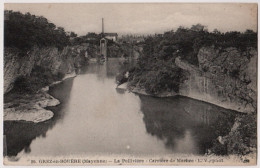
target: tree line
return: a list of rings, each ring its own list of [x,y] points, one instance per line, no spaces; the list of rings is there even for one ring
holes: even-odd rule
[[[36,16],[29,13],[21,14],[23,13],[10,10],[5,10],[4,15],[5,13],[4,28],[4,47],[14,47],[19,49],[23,51],[28,51],[34,46],[42,47],[46,47],[50,46],[57,47],[60,51],[64,47],[70,44],[70,37],[78,36],[73,32],[65,32],[64,27],[58,27],[54,24],[49,22],[45,17],[41,16]]]
[[[179,27],[176,31],[169,31],[162,34],[151,36],[145,38],[144,47],[144,55],[147,57],[154,57],[158,59],[169,59],[173,57],[179,56],[189,62],[196,65],[198,63],[197,56],[199,49],[204,46],[213,46],[219,49],[224,49],[230,47],[234,47],[238,49],[243,52],[249,47],[257,48],[257,33],[251,30],[247,30],[243,33],[235,31],[222,33],[216,29],[212,32],[208,32],[205,26],[200,24],[196,24],[198,25],[194,25],[190,28]]]

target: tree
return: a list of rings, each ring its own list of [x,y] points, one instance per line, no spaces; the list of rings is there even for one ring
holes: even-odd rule
[[[214,29],[213,32],[215,34],[221,34],[219,30],[218,29]]]
[[[201,24],[195,24],[197,25],[192,25],[192,27],[190,29],[194,31],[204,31],[206,28],[207,27]]]
[[[70,32],[70,37],[77,37],[77,34],[73,32]]]
[[[45,17],[32,15],[28,12],[25,15],[19,12],[9,11],[5,11],[6,18],[4,22],[4,47],[15,47],[22,50],[26,52],[26,51],[30,50],[33,46],[44,47],[50,46],[57,47],[60,49],[69,44],[69,37],[65,34],[64,28],[60,27],[56,28],[56,27],[53,23],[49,23]]]

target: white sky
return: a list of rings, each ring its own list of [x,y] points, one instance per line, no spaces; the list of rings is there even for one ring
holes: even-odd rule
[[[161,3],[157,3],[120,4],[113,3],[107,4],[88,3],[60,4],[56,3],[48,4],[26,4],[5,4],[5,9],[13,10],[23,12],[21,13],[29,12],[36,15],[41,15],[58,26],[64,27],[66,31],[73,31],[80,35],[84,35],[88,32],[95,32],[99,33],[101,30],[101,18],[105,18],[105,32],[116,32],[120,34],[124,34],[128,33],[139,34],[146,33],[144,34],[162,33],[165,31],[178,28],[180,26],[190,27],[191,25],[199,23],[208,26],[209,32],[216,28],[221,31],[245,31],[246,29],[250,29],[257,31],[257,4],[230,4],[226,3],[216,4],[201,4]]]

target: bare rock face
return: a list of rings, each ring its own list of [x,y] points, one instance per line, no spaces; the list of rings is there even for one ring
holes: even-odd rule
[[[66,47],[61,51],[54,47],[42,48],[35,47],[30,51],[26,53],[23,53],[17,49],[9,48],[5,48],[4,57],[4,91],[5,95],[4,100],[4,121],[16,120],[18,121],[22,120],[36,123],[44,121],[49,119],[53,117],[53,112],[44,108],[50,106],[55,106],[59,104],[59,100],[56,99],[47,93],[48,89],[48,86],[44,87],[36,93],[20,93],[12,92],[8,93],[13,87],[14,83],[18,78],[25,77],[31,77],[30,74],[33,73],[33,68],[37,66],[43,69],[47,69],[50,76],[55,75],[59,73],[65,74],[65,77],[63,79],[70,77],[75,76],[75,69],[80,67],[86,62],[85,53],[88,47],[84,45],[80,46]],[[38,76],[34,76],[37,81]],[[38,80],[41,82],[41,79]]]
[[[228,48],[220,50],[213,47],[205,47],[200,49],[199,54],[198,52],[199,67],[195,68],[191,65],[183,61],[177,60],[176,59],[176,63],[179,67],[184,68],[190,72],[189,79],[184,82],[181,86],[180,93],[182,95],[188,96],[193,98],[205,101],[227,108],[235,110],[242,112],[250,113],[256,111],[257,85],[256,81],[257,79],[257,53],[256,49],[250,48],[242,52],[235,48]]]
[[[15,81],[20,77],[26,76],[30,74],[34,66],[39,66],[50,70],[52,74],[56,74],[60,72],[64,74],[69,74],[74,72],[76,68],[78,68],[86,61],[84,55],[87,49],[87,46],[74,46],[72,47],[66,47],[61,51],[54,47],[41,48],[35,47],[30,51],[26,53],[21,53],[19,50],[11,48],[5,48],[4,53],[4,93],[9,92],[12,88]]]
[[[40,122],[45,121],[53,117],[53,112],[49,110],[46,110],[45,107],[50,106],[55,106],[61,103],[56,99],[45,92],[44,91],[40,91],[40,92],[33,94],[26,94],[28,95],[12,93],[13,94],[9,96],[10,101],[6,102],[4,105],[4,121],[12,121],[16,120],[21,121],[27,121],[36,123]]]
[[[237,78],[243,82],[251,83],[252,84],[256,83],[255,79],[256,79],[255,75],[256,75],[257,66],[256,62],[257,58],[257,52],[254,48],[250,48],[246,51],[242,52],[235,48],[228,48],[221,51],[218,49],[214,49],[214,47],[209,47],[211,48],[204,48],[200,49],[198,56],[199,64],[200,69],[204,71],[205,72],[209,72],[213,74],[222,74],[227,75],[233,78]]]
[[[21,55],[21,54],[19,51],[19,50],[9,48],[5,48],[4,53],[4,93],[6,93],[12,89],[13,84],[18,77],[24,76],[30,74],[31,71],[34,65],[34,62],[35,58],[31,56],[30,55],[26,57]]]

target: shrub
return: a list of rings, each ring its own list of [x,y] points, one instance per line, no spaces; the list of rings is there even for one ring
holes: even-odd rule
[[[231,154],[239,154],[244,155],[250,153],[252,148],[256,148],[257,146],[257,126],[256,121],[257,119],[256,114],[247,114],[249,115],[244,115],[238,119],[239,121],[239,125],[237,129],[230,133],[227,144],[228,144],[228,152]]]
[[[28,76],[21,77],[19,78],[15,81],[13,90],[17,92],[23,92],[32,93],[36,92],[43,87],[49,85],[55,81],[60,80],[64,77],[64,74],[60,72],[59,72],[56,74],[52,74],[51,70],[38,66],[37,66],[33,68],[31,74]]]

